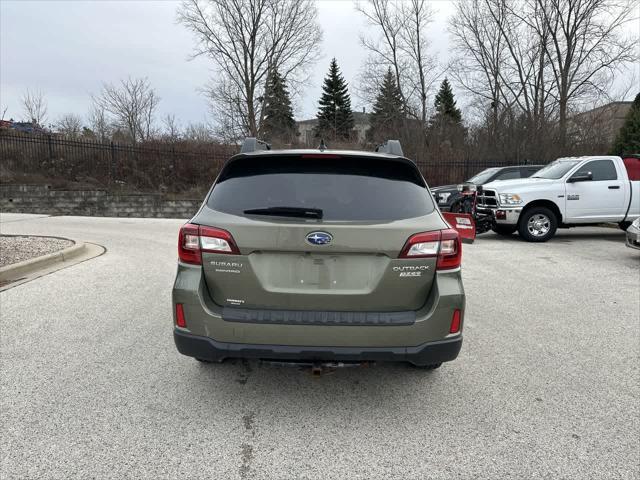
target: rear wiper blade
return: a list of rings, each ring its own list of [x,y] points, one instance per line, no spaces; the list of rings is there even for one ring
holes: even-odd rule
[[[290,217],[294,217],[313,218],[322,219],[324,210],[315,208],[290,207],[282,206],[275,206],[273,207],[258,208],[252,209],[244,210],[243,214],[260,215],[283,216]]]

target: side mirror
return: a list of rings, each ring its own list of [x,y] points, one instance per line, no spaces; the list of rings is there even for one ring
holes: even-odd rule
[[[585,172],[587,173],[583,173],[575,174],[571,177],[568,180],[569,183],[582,182],[587,181],[591,181],[593,178],[592,172]]]

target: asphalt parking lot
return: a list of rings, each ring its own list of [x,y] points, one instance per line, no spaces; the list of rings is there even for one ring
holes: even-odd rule
[[[463,273],[467,297],[465,340],[459,359],[429,374],[403,365],[380,365],[365,369],[345,369],[317,378],[299,370],[247,362],[205,366],[176,352],[172,337],[170,293],[175,268],[178,220],[48,217],[3,214],[0,218],[2,233],[56,235],[104,245],[106,254],[0,293],[1,323],[0,478],[8,478],[378,478],[638,478],[640,474],[640,253],[625,247],[623,231],[599,228],[563,230],[548,244],[531,244],[486,234],[464,250]]]

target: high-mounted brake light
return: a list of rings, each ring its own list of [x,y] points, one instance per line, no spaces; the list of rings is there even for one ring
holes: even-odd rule
[[[462,247],[459,235],[457,231],[453,229],[448,229],[437,231],[420,233],[413,235],[408,239],[398,258],[424,258],[437,257],[437,270],[447,270],[460,267],[462,256]]]
[[[240,254],[240,253],[231,234],[228,231],[212,227],[201,226],[193,224],[186,224],[180,229],[178,246],[179,258],[182,262],[198,265],[202,263],[202,253]]]

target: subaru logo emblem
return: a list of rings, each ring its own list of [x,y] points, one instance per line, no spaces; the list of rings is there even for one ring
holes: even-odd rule
[[[315,245],[325,245],[329,244],[332,240],[332,235],[328,233],[319,231],[309,233],[306,237],[306,241],[310,244]]]

